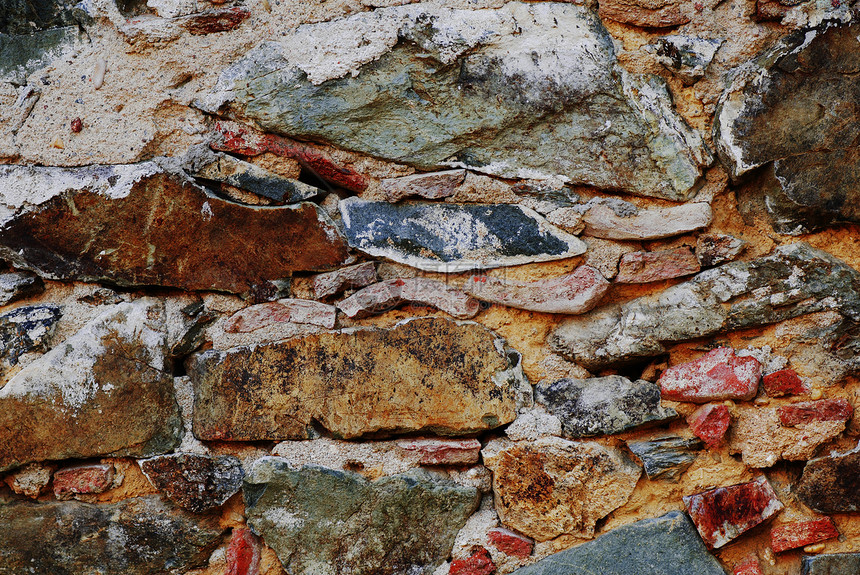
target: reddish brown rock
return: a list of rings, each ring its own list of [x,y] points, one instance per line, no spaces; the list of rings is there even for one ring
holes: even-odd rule
[[[594,308],[608,289],[610,285],[597,269],[589,266],[580,266],[572,273],[564,276],[531,282],[518,282],[486,276],[474,276],[467,280],[464,290],[478,299],[520,309],[549,313],[582,314]]]
[[[390,310],[404,303],[432,306],[456,318],[465,319],[474,317],[481,309],[480,302],[461,291],[442,282],[425,278],[398,278],[380,282],[362,289],[345,299],[337,303],[337,307],[348,316],[354,318],[361,318]]]
[[[787,427],[794,427],[798,425],[813,422],[839,421],[846,422],[850,419],[853,413],[853,407],[845,398],[835,398],[816,401],[802,402],[779,407],[778,411],[781,424]]]
[[[720,234],[702,234],[697,238],[696,253],[697,258],[703,267],[708,267],[717,265],[734,260],[747,246],[747,242],[743,240],[730,235]]]
[[[738,357],[732,348],[717,348],[698,359],[669,368],[663,373],[658,381],[663,399],[678,401],[688,401],[698,403],[729,399],[751,400],[756,394],[761,372],[761,364],[754,357]]]
[[[490,529],[487,535],[488,541],[490,545],[507,555],[522,559],[526,559],[531,555],[534,545],[534,540],[502,527]]]
[[[232,456],[221,456],[215,457],[190,453],[175,453],[146,459],[140,462],[140,468],[152,484],[178,505],[193,512],[203,512],[221,505],[241,488],[244,475],[240,461]]]
[[[763,575],[759,561],[756,555],[752,555],[748,556],[735,566],[732,572],[732,575]]]
[[[763,386],[768,396],[773,397],[779,397],[787,395],[795,395],[807,393],[807,389],[798,375],[793,369],[787,368],[762,376],[762,382]]]
[[[282,299],[277,301],[264,303],[245,308],[232,315],[225,324],[224,331],[230,333],[244,333],[251,332],[276,323],[286,322],[316,325],[330,329],[334,327],[336,320],[336,307],[310,300],[294,299]]]
[[[312,282],[315,298],[323,299],[340,293],[347,289],[361,288],[380,281],[373,262],[366,262],[361,264],[346,267],[313,276]]]
[[[615,281],[619,283],[647,283],[680,277],[696,273],[701,270],[698,260],[687,246],[673,249],[650,252],[635,252],[623,255],[619,264],[619,271],[616,277]]]
[[[417,439],[397,441],[397,446],[408,451],[420,453],[419,463],[427,465],[455,465],[474,464],[478,462],[481,448],[481,443],[476,439],[457,440],[451,439]]]
[[[709,404],[702,406],[687,417],[687,422],[694,434],[702,440],[709,448],[715,448],[721,444],[730,425],[731,421],[731,415],[727,406],[720,404]]]
[[[754,481],[726,487],[721,487],[697,494],[683,497],[683,500],[689,514],[706,545],[711,548],[720,548],[741,535],[779,512],[783,507],[766,478],[763,476]]]
[[[114,478],[115,472],[113,464],[99,464],[95,465],[83,465],[61,469],[55,472],[53,478],[53,491],[56,498],[61,500],[69,499],[78,494],[92,494],[101,493],[111,488]]]
[[[226,575],[258,575],[260,563],[260,540],[250,529],[242,528],[234,528],[232,534],[231,539],[226,552],[227,564],[227,571]]]
[[[489,553],[484,547],[475,550],[471,556],[466,559],[459,559],[452,561],[449,570],[449,575],[490,575],[495,572],[496,567]]]
[[[680,11],[681,3],[673,0],[608,0],[600,3],[598,13],[601,18],[607,19],[626,24],[651,28],[661,28],[678,26],[689,22],[690,18]]]
[[[771,531],[771,548],[777,553],[806,546],[837,537],[839,533],[831,518],[826,517],[815,520],[796,522],[775,527]]]
[[[466,172],[462,169],[444,171],[428,173],[420,173],[404,177],[383,179],[380,186],[385,195],[385,199],[390,202],[395,202],[405,197],[418,196],[427,199],[439,199],[452,196],[457,186],[464,182]]]
[[[201,35],[229,31],[235,29],[245,20],[250,16],[250,11],[246,8],[235,7],[231,8],[219,9],[205,11],[182,19],[182,26],[190,33],[196,35]]]

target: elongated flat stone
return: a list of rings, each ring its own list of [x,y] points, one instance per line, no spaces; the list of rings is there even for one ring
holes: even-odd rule
[[[165,309],[157,300],[140,299],[110,307],[62,344],[26,366],[0,389],[0,471],[33,461],[113,455],[147,456],[167,452],[177,444],[181,437],[182,424],[174,395],[172,374],[168,371]]]
[[[458,169],[427,173],[420,173],[404,177],[384,179],[381,183],[381,187],[387,201],[395,202],[407,197],[416,196],[428,199],[441,199],[453,195],[457,186],[464,182],[466,170]]]
[[[383,257],[427,271],[455,272],[554,260],[570,257],[584,253],[587,247],[581,240],[550,225],[536,212],[518,205],[451,204],[419,202],[392,204],[385,202],[373,202],[351,197],[339,203],[346,235],[351,246],[373,256]]]
[[[240,461],[234,456],[220,456],[216,457],[191,453],[174,453],[145,459],[140,462],[141,470],[150,482],[169,499],[185,509],[197,513],[204,512],[219,506],[241,489],[244,476]]]
[[[667,208],[640,209],[628,203],[622,210],[616,205],[598,201],[593,203],[583,215],[586,234],[595,237],[619,240],[640,240],[665,238],[690,232],[708,226],[712,220],[712,210],[707,203],[693,203]]]
[[[672,481],[677,481],[681,474],[696,460],[698,451],[702,449],[703,444],[700,440],[680,437],[664,437],[651,440],[639,441],[628,441],[627,444],[631,451],[642,461],[647,475],[650,480],[662,479]]]
[[[458,323],[440,318],[424,318],[404,322],[390,329],[358,328],[309,335],[273,343],[220,351],[208,351],[192,356],[187,365],[195,390],[194,433],[198,438],[228,440],[301,439],[309,437],[308,428],[314,419],[338,436],[349,438],[371,433],[430,431],[446,434],[464,434],[497,427],[515,419],[518,407],[531,403],[531,389],[521,372],[519,354],[505,347],[504,341],[476,323]]]
[[[579,380],[571,379],[562,379],[552,383],[540,383],[535,390],[535,400],[546,406],[547,410],[561,420],[564,435],[572,438],[614,434],[647,424],[667,421],[678,417],[674,409],[660,406],[660,389],[653,383],[642,380],[633,382],[621,376],[616,375],[604,377]]]
[[[846,422],[850,419],[854,411],[850,403],[845,398],[835,398],[816,401],[804,402],[781,406],[778,410],[781,424],[787,427],[795,427],[802,424],[820,421],[821,422],[829,421]]]
[[[511,2],[498,9],[462,10],[423,5],[385,7],[333,21],[304,25],[278,42],[263,42],[223,72],[213,91],[195,103],[202,109],[237,119],[250,119],[268,131],[305,140],[321,140],[343,148],[429,170],[458,167],[510,178],[561,176],[577,183],[676,200],[686,199],[710,158],[699,134],[686,125],[673,108],[665,83],[656,77],[624,74],[617,66],[611,39],[594,12],[574,4]],[[557,61],[571,63],[560,68],[548,63]]]
[[[694,274],[700,271],[699,261],[688,247],[682,247],[673,249],[648,252],[636,252],[625,254],[621,257],[618,274],[614,280],[618,283],[645,283],[670,279]]]
[[[426,278],[398,278],[377,283],[361,289],[347,298],[337,303],[337,307],[348,316],[354,318],[361,318],[391,310],[404,303],[410,303],[434,307],[460,319],[468,319],[474,317],[481,309],[480,302],[462,291],[443,282]]]
[[[855,451],[843,454],[823,457],[809,461],[805,467],[802,475],[795,488],[795,492],[799,500],[812,509],[822,513],[835,513],[854,512],[860,510],[860,452]]]
[[[370,482],[357,474],[314,466],[291,468],[285,459],[267,456],[256,463],[246,479],[244,491],[249,526],[274,549],[286,569],[297,575],[316,575],[320,573],[367,575],[429,574],[450,555],[456,534],[477,507],[480,497],[476,489],[462,486],[420,469]]]
[[[550,556],[534,564],[514,571],[515,575],[579,575],[589,573],[597,573],[604,575],[688,575],[694,572],[698,575],[725,575],[719,562],[708,552],[687,516],[680,511],[673,511],[658,518],[646,519],[612,530],[594,540]]]
[[[288,322],[315,325],[330,329],[334,327],[336,320],[336,307],[311,300],[295,299],[281,299],[281,300],[254,305],[236,312],[225,323],[224,330],[229,333],[245,333],[254,331],[277,323]]]
[[[777,553],[813,544],[833,538],[838,537],[839,533],[832,519],[827,516],[816,520],[795,522],[778,526],[771,530],[771,548]]]
[[[28,503],[18,502],[0,503],[0,575],[18,575],[24,573],[57,574],[90,572],[96,566],[102,575],[159,575],[172,572],[184,572],[189,569],[205,565],[211,553],[220,542],[224,529],[220,527],[217,516],[197,516],[184,512],[154,496],[125,499],[119,503],[94,505],[75,501]]]
[[[688,401],[699,403],[729,399],[751,400],[756,394],[761,376],[761,364],[753,357],[738,357],[732,348],[717,348],[695,360],[673,366],[663,372],[658,381],[662,397],[675,401]]]
[[[841,553],[837,554],[827,554],[812,556],[804,556],[802,559],[801,575],[852,575],[856,573],[860,570],[860,553]]]
[[[336,295],[349,288],[362,288],[379,281],[375,265],[372,261],[353,266],[349,266],[314,276],[312,282],[315,297],[321,299]]]
[[[3,253],[21,267],[28,267],[46,278],[91,281],[105,280],[122,285],[159,285],[193,289],[245,292],[257,285],[288,276],[293,271],[326,269],[346,261],[347,245],[329,218],[314,204],[261,208],[230,202],[210,194],[177,171],[169,170],[152,161],[135,165],[74,168],[48,168],[21,166],[0,166],[0,244]]]

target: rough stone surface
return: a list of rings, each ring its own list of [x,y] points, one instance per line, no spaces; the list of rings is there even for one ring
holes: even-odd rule
[[[86,494],[101,493],[112,487],[116,470],[112,464],[90,464],[64,468],[55,472],[53,476],[53,493],[58,500],[70,499],[79,494]]]
[[[493,471],[493,487],[495,507],[500,519],[505,525],[539,541],[545,541],[563,534],[593,537],[595,523],[625,503],[632,494],[642,470],[619,449],[592,442],[574,442],[559,438],[549,437],[529,442],[514,443],[507,440],[494,440],[487,445],[482,452],[485,465]]]
[[[60,307],[48,304],[48,305],[23,306],[0,315],[0,365],[15,366],[23,354],[36,351],[45,351],[48,343],[55,327],[62,314]]]
[[[159,575],[172,572],[181,572],[205,564],[210,554],[220,541],[223,530],[214,516],[193,516],[163,502],[157,496],[127,499],[119,503],[96,505],[74,501],[34,503],[13,502],[0,504],[0,575],[19,575],[23,573],[87,573],[96,566],[102,575]]]
[[[13,492],[34,499],[38,498],[41,493],[46,489],[51,480],[53,468],[52,466],[34,463],[26,465],[11,473],[4,478],[4,481]]]
[[[778,412],[781,425],[788,427],[795,427],[801,424],[806,424],[814,422],[825,422],[832,421],[846,423],[853,414],[853,409],[850,403],[844,398],[826,399],[817,401],[803,402],[778,407]]]
[[[603,575],[687,575],[694,573],[698,575],[725,575],[721,565],[706,549],[690,521],[682,512],[674,511],[660,517],[642,520],[615,529],[594,540],[550,556],[532,565],[515,571],[515,575],[546,575],[584,573],[599,573]]]
[[[685,85],[691,85],[702,78],[724,40],[720,39],[710,39],[680,35],[669,35],[660,37],[654,44],[649,46],[661,64],[682,80]]]
[[[0,274],[0,305],[5,305],[23,298],[40,293],[44,290],[44,284],[40,278],[32,273],[24,272],[11,272]]]
[[[394,204],[349,198],[339,204],[349,245],[374,257],[383,257],[427,271],[454,272],[568,258],[585,252],[586,248],[581,240],[548,224],[540,215],[530,209],[515,205],[447,204],[420,202]]]
[[[534,546],[533,540],[508,529],[502,527],[498,527],[489,530],[487,534],[487,541],[493,547],[507,555],[523,559],[527,559],[532,553]]]
[[[184,508],[197,513],[204,512],[219,506],[241,489],[244,474],[239,460],[232,456],[222,456],[216,457],[190,453],[175,453],[146,459],[140,462],[141,469],[151,483],[169,499]]]
[[[261,551],[260,550],[261,545],[260,540],[250,529],[242,528],[234,528],[232,534],[226,553],[227,559],[227,571],[226,575],[258,575],[259,573]]]
[[[704,444],[699,440],[680,437],[663,437],[655,439],[640,441],[628,441],[627,444],[629,448],[643,463],[647,475],[650,480],[659,480],[677,481],[681,474],[692,465]]]
[[[477,550],[469,557],[465,559],[456,559],[452,561],[449,570],[449,575],[490,575],[495,572],[496,568],[489,553],[485,548],[482,547]]]
[[[660,391],[655,384],[642,380],[633,382],[621,376],[616,375],[604,377],[579,380],[573,379],[562,379],[552,383],[540,383],[535,390],[535,400],[546,407],[549,412],[561,420],[564,435],[572,438],[614,434],[644,425],[668,421],[677,418],[677,414],[673,408],[665,408],[660,405]]]
[[[280,279],[297,270],[319,270],[335,266],[345,261],[347,245],[327,216],[314,204],[262,208],[226,201],[152,161],[136,165],[71,168],[0,166],[0,234],[0,245],[15,264],[53,279],[104,280],[122,285],[158,285],[198,289],[244,292],[269,280]],[[29,189],[44,190],[38,199],[24,203]]]
[[[361,288],[380,281],[374,262],[366,262],[358,265],[340,268],[334,271],[316,275],[312,278],[312,282],[315,298],[324,299],[338,294],[347,289]]]
[[[684,497],[684,504],[705,544],[712,548],[720,548],[782,510],[783,506],[765,477],[763,476],[754,481],[726,487],[721,487],[697,494]]]
[[[860,553],[840,553],[836,554],[826,554],[814,556],[804,556],[802,560],[802,570],[801,575],[851,575],[860,571]]]
[[[742,239],[726,234],[702,234],[697,237],[696,255],[702,267],[709,267],[722,264],[733,260],[747,247],[748,243]]]
[[[276,323],[287,322],[315,325],[331,329],[336,325],[336,307],[310,300],[296,299],[281,299],[281,300],[254,305],[236,312],[225,322],[224,331],[230,333],[245,333],[254,331]]]
[[[815,511],[822,513],[835,513],[854,512],[860,510],[860,452],[855,451],[844,454],[813,459],[806,464],[802,475],[795,487],[795,493],[799,500]]]
[[[425,278],[397,278],[373,284],[358,291],[347,298],[337,303],[337,308],[351,318],[361,318],[391,310],[404,303],[431,306],[443,311],[456,318],[467,319],[474,317],[481,309],[480,302],[462,291],[443,282]]]
[[[687,417],[687,422],[694,434],[701,439],[709,448],[716,448],[722,443],[726,433],[731,423],[731,415],[727,406],[723,404],[709,404],[701,406]]]
[[[751,399],[756,395],[761,374],[761,364],[753,357],[738,357],[732,348],[716,348],[698,359],[675,366],[665,370],[658,381],[663,398],[676,401],[690,401],[698,403],[729,399]]]
[[[787,368],[767,374],[762,377],[762,386],[769,397],[779,397],[789,395],[795,395],[804,394],[809,391],[794,369]]]
[[[275,550],[284,566],[291,573],[313,575],[321,573],[367,575],[371,574],[390,575],[403,573],[430,574],[449,555],[457,532],[478,506],[478,492],[473,488],[462,487],[428,472],[418,470],[369,482],[358,474],[311,466],[293,470],[282,458],[266,457],[256,463],[247,477],[244,490],[249,526]]]
[[[675,27],[690,21],[690,17],[682,12],[681,7],[683,3],[669,0],[654,2],[646,0],[610,0],[599,5],[599,15],[604,18],[631,25],[653,28]]]
[[[685,199],[710,158],[699,137],[673,112],[665,85],[655,77],[624,74],[617,70],[612,42],[596,15],[581,5],[554,3],[511,3],[495,10],[459,10],[421,5],[384,8],[335,21],[306,25],[280,42],[264,42],[222,73],[214,91],[196,104],[205,110],[253,120],[265,129],[303,139],[321,139],[355,151],[427,169],[465,167],[504,177],[563,176],[573,182],[678,200]],[[561,66],[560,62],[575,62],[575,66]]]
[[[757,556],[753,554],[747,557],[737,564],[732,571],[732,575],[764,575],[761,569],[760,563]]]
[[[180,441],[182,425],[173,390],[173,377],[167,370],[167,345],[164,307],[157,300],[141,299],[110,307],[73,336],[18,372],[0,391],[0,470],[35,461],[113,454],[143,456],[167,452]],[[128,401],[128,394],[133,394],[135,401]]]
[[[473,465],[478,463],[480,455],[481,444],[477,439],[461,440],[439,439],[415,439],[398,441],[397,445],[402,449],[420,454],[419,463],[425,465]]]
[[[427,199],[441,199],[454,195],[456,187],[464,182],[466,170],[459,169],[428,173],[422,173],[396,178],[389,178],[381,181],[381,188],[387,201],[396,202],[404,198],[416,196]]]
[[[596,306],[609,288],[610,284],[596,269],[589,266],[579,266],[573,273],[558,277],[530,282],[520,282],[487,276],[473,276],[464,284],[464,291],[481,300],[516,308],[547,313],[580,314],[589,311]]]
[[[315,420],[335,434],[347,438],[378,432],[434,431],[446,434],[462,434],[493,428],[514,420],[518,407],[531,402],[531,390],[522,373],[518,353],[505,350],[504,341],[477,324],[454,322],[440,318],[425,318],[404,322],[390,329],[357,328],[336,332],[320,333],[264,345],[203,352],[188,361],[188,370],[195,387],[194,433],[199,439],[248,440],[308,438],[310,423]]]
[[[708,226],[712,220],[712,209],[707,203],[693,203],[667,208],[640,209],[626,202],[592,201],[583,215],[586,234],[595,237],[619,240],[640,240],[664,238],[684,234]]]
[[[777,553],[806,546],[837,537],[839,533],[832,519],[826,517],[820,519],[790,523],[774,527],[771,531],[771,548]]]
[[[700,271],[700,266],[698,260],[688,246],[666,250],[662,250],[650,252],[635,252],[623,255],[619,263],[619,272],[615,279],[616,283],[645,283],[665,280],[694,274]]]
[[[67,26],[38,31],[34,33],[19,34],[13,35],[0,32],[0,81],[21,85],[26,85],[28,76],[49,64],[53,60],[60,57],[66,52],[73,51],[78,40],[79,30],[74,26]]]

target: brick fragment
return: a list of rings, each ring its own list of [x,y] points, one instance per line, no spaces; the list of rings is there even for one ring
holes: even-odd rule
[[[789,395],[797,395],[806,393],[808,390],[796,372],[793,369],[787,368],[773,372],[762,377],[762,383],[766,393],[770,397],[779,397]]]
[[[754,357],[737,357],[733,349],[722,347],[713,350],[698,359],[671,367],[664,372],[658,381],[663,399],[701,403],[729,399],[751,400],[756,394],[761,374],[761,365]]]
[[[481,447],[481,443],[476,439],[459,440],[451,439],[415,439],[398,441],[397,445],[401,448],[406,450],[420,453],[419,463],[426,465],[457,465],[474,464],[478,462]]]
[[[643,251],[624,254],[619,262],[619,271],[615,281],[619,283],[646,283],[665,280],[694,274],[700,271],[700,265],[698,259],[687,246],[673,249],[649,252]]]
[[[754,553],[753,555],[748,556],[735,566],[732,572],[732,575],[764,575],[757,557]]]
[[[694,434],[702,440],[709,448],[715,448],[721,444],[730,425],[731,421],[731,416],[728,407],[723,404],[708,404],[702,406],[687,417],[687,422]]]
[[[533,540],[508,529],[501,527],[490,529],[487,536],[489,544],[507,555],[522,559],[526,559],[531,555],[534,545]]]
[[[260,553],[260,540],[250,529],[244,528],[234,528],[231,539],[226,552],[227,560],[227,571],[226,575],[259,575]]]
[[[782,406],[778,410],[780,421],[783,426],[790,427],[812,422],[833,421],[841,421],[846,422],[853,415],[853,407],[845,398],[834,398],[815,401],[803,402]]]
[[[476,550],[468,559],[460,559],[452,561],[449,570],[449,575],[490,575],[495,572],[495,566],[489,553],[485,548],[481,547]]]
[[[110,488],[113,482],[115,470],[113,464],[96,464],[92,465],[83,465],[61,469],[55,472],[53,478],[53,489],[56,499],[69,499],[78,494],[94,494],[101,493]]]
[[[795,522],[775,527],[771,530],[771,548],[777,553],[806,546],[837,537],[839,533],[831,518],[826,517],[815,520]]]

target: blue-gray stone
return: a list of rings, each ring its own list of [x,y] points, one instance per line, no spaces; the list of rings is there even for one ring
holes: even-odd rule
[[[15,309],[0,316],[0,360],[11,365],[17,365],[19,356],[32,351],[44,351],[54,326],[62,314],[59,306],[48,304],[43,305],[23,306]]]
[[[46,66],[54,59],[60,56],[64,49],[73,45],[78,36],[78,28],[71,26],[46,30],[24,35],[13,35],[0,33],[0,82],[8,82],[20,85],[25,84],[30,74]]]
[[[642,520],[613,530],[592,541],[550,556],[534,564],[515,571],[516,575],[726,575],[720,563],[709,553],[689,518],[681,511],[674,511],[657,518]]]
[[[698,453],[703,447],[702,440],[679,437],[664,437],[650,440],[627,442],[628,447],[643,463],[648,478],[652,480],[661,479],[672,481],[677,481],[681,473],[687,469],[696,460]]]
[[[827,554],[811,556],[804,556],[802,559],[802,568],[801,575],[857,575],[860,571],[860,553],[841,553],[837,554]]]

